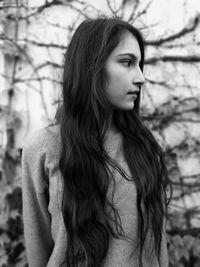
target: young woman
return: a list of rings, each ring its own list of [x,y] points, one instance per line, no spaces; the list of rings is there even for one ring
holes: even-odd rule
[[[57,114],[57,125],[40,130],[32,135],[25,144],[23,152],[23,181],[22,179],[24,230],[27,254],[30,267],[92,266],[117,267],[159,266],[164,267],[168,266],[168,262],[164,224],[164,220],[167,200],[166,193],[166,188],[169,183],[167,172],[161,149],[151,133],[144,125],[139,116],[139,108],[141,88],[145,80],[143,75],[144,55],[144,44],[140,32],[128,23],[115,18],[110,19],[101,18],[82,22],[76,31],[67,50],[64,66],[62,104]]]

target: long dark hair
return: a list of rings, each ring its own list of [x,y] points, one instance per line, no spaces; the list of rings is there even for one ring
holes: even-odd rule
[[[128,23],[116,18],[101,18],[86,20],[80,24],[72,38],[65,56],[63,82],[63,101],[57,117],[60,127],[62,149],[59,163],[59,167],[64,180],[64,189],[62,205],[62,212],[68,238],[66,252],[66,258],[67,266],[77,266],[82,262],[82,266],[100,266],[108,251],[110,237],[119,238],[124,237],[119,215],[112,202],[107,197],[107,193],[111,174],[108,167],[110,165],[119,171],[125,179],[129,179],[118,165],[109,157],[104,148],[104,142],[109,123],[107,119],[110,109],[104,93],[106,82],[106,74],[104,69],[105,61],[113,50],[118,44],[123,33],[128,31],[137,39],[141,53],[140,67],[143,72],[144,58],[144,43],[140,32]],[[166,190],[168,183],[168,176],[161,149],[151,133],[140,120],[139,114],[140,94],[134,104],[134,109],[130,111],[115,110],[113,114],[113,122],[117,129],[121,132],[123,140],[123,152],[137,190],[138,230],[137,240],[139,251],[139,262],[142,267],[142,256],[147,230],[152,228],[153,244],[153,250],[159,259],[163,227],[163,221],[167,201]],[[111,220],[106,211],[108,204],[111,208],[113,213],[114,229],[111,225]]]

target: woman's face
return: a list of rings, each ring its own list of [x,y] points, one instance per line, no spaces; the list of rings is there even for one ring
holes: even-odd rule
[[[144,77],[139,65],[141,58],[141,54],[139,45],[137,39],[129,32],[124,32],[121,37],[120,41],[116,48],[110,54],[105,63],[105,69],[107,76],[107,85],[105,89],[105,92],[108,100],[113,109],[128,110],[132,110],[134,107],[134,102],[137,97],[138,91],[139,93],[139,88],[145,81]]]

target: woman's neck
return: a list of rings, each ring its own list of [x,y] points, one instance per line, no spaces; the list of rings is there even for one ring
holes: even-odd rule
[[[112,112],[109,117],[108,126],[107,134],[115,134],[119,133],[119,131],[116,127],[113,122],[113,112]]]

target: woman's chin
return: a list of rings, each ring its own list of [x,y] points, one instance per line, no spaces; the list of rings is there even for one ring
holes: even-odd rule
[[[124,106],[124,110],[128,110],[126,111],[131,110],[134,108],[134,102],[133,101],[128,103],[126,104],[128,105]]]
[[[115,110],[119,110],[128,111],[133,109],[134,107],[134,102],[132,101],[133,102],[129,102],[122,104],[124,105],[116,105],[114,106],[113,104],[113,109]]]

